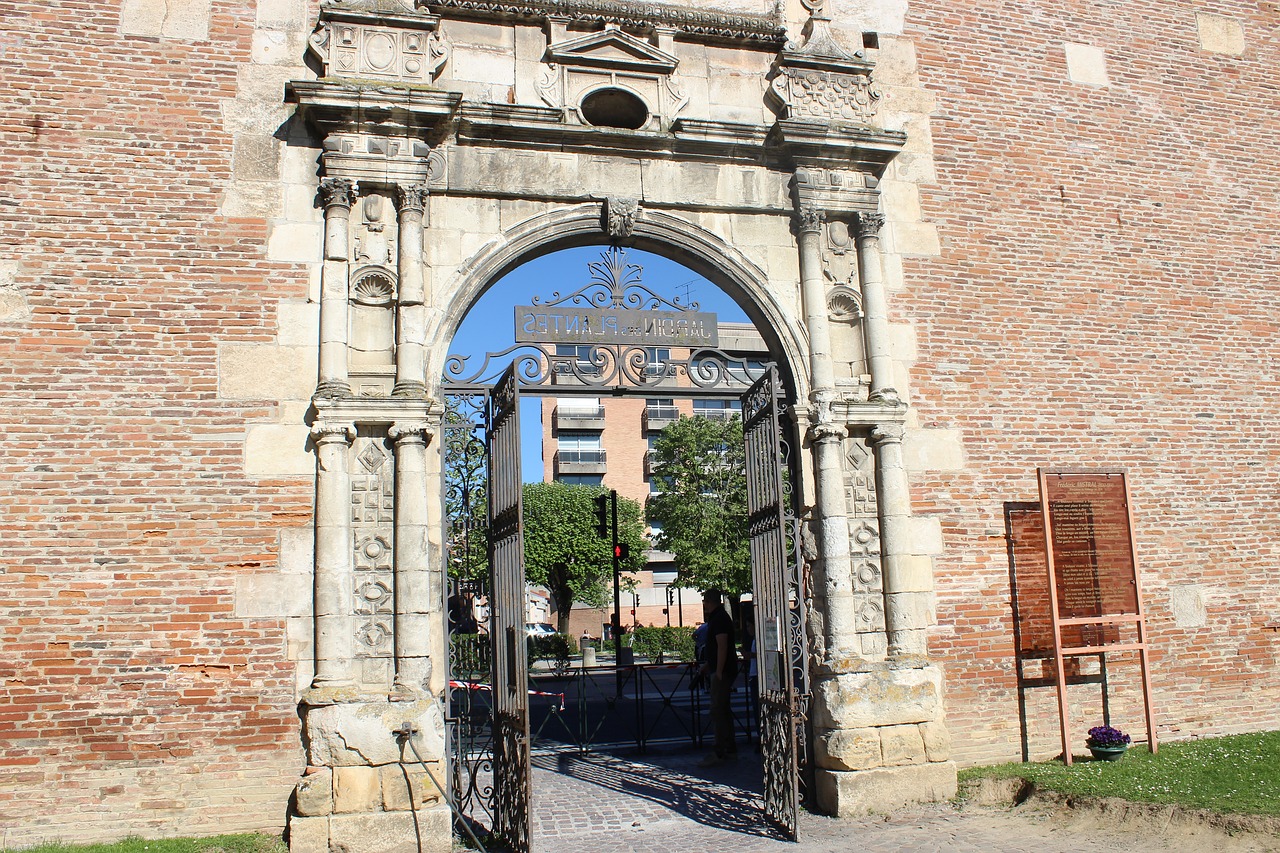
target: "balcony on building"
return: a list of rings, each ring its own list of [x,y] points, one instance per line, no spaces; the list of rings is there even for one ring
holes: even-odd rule
[[[736,401],[702,401],[694,400],[693,417],[703,417],[709,420],[718,421],[727,421],[736,416],[741,416],[741,405]]]
[[[679,419],[680,413],[674,402],[667,402],[661,403],[649,403],[645,410],[645,429],[652,431],[658,431],[673,423]]]
[[[606,470],[606,451],[601,449],[571,450],[561,449],[556,452],[555,459],[557,473],[562,475],[569,474],[603,474]]]
[[[556,427],[560,430],[603,430],[605,426],[605,408],[598,400],[585,401],[567,400],[560,400],[557,404],[554,416]]]

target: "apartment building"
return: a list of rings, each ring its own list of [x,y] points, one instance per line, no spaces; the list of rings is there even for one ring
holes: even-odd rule
[[[726,420],[741,411],[740,400],[728,389],[724,398],[689,397],[685,379],[661,383],[650,398],[570,395],[543,397],[541,411],[544,480],[609,488],[644,505],[654,486],[651,476],[652,448],[660,430],[686,415]],[[623,594],[622,621],[643,625],[695,625],[702,620],[699,590],[678,586],[673,554],[651,549],[645,571],[640,572],[635,592]],[[718,323],[720,350],[754,368],[767,362],[770,356],[762,338],[750,323]],[[570,620],[570,634],[580,636],[584,629],[598,637],[610,620],[611,611],[576,605]],[[687,360],[690,350],[684,347],[649,347],[647,372],[665,372],[668,362]],[[591,346],[563,344],[556,348],[556,356],[579,355],[579,370],[590,376]]]

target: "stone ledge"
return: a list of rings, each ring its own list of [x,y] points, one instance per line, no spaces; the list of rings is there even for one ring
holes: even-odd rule
[[[837,817],[849,817],[863,815],[873,812],[889,812],[911,804],[946,801],[955,798],[957,791],[957,768],[952,761],[850,772],[818,770],[815,775],[818,808],[825,814]]]

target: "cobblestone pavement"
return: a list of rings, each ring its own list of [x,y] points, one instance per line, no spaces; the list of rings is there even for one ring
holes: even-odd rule
[[[1213,840],[1067,822],[1045,813],[975,808],[961,810],[949,804],[916,807],[885,816],[838,820],[802,813],[800,844],[783,841],[764,822],[759,806],[760,766],[758,755],[744,755],[738,762],[710,769],[696,767],[701,754],[686,750],[627,758],[602,754],[543,753],[534,755],[534,853],[728,853],[732,851],[776,851],[790,853],[884,853],[902,851],[1041,853],[1080,853],[1084,851],[1201,851],[1218,849]],[[1267,849],[1248,846],[1231,850]]]

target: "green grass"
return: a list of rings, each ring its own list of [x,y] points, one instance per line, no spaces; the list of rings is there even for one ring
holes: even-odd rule
[[[111,844],[73,845],[53,843],[24,849],[22,853],[285,853],[286,847],[279,837],[256,834],[245,834],[200,838],[146,839],[132,837]]]
[[[1085,756],[1068,768],[1059,761],[1026,764],[1016,763],[966,769],[961,774],[961,780],[985,778],[1025,778],[1041,788],[1078,796],[1122,798],[1129,801],[1179,805],[1218,812],[1280,816],[1280,731],[1162,744],[1153,756],[1145,746],[1134,747],[1118,762],[1093,761]]]

